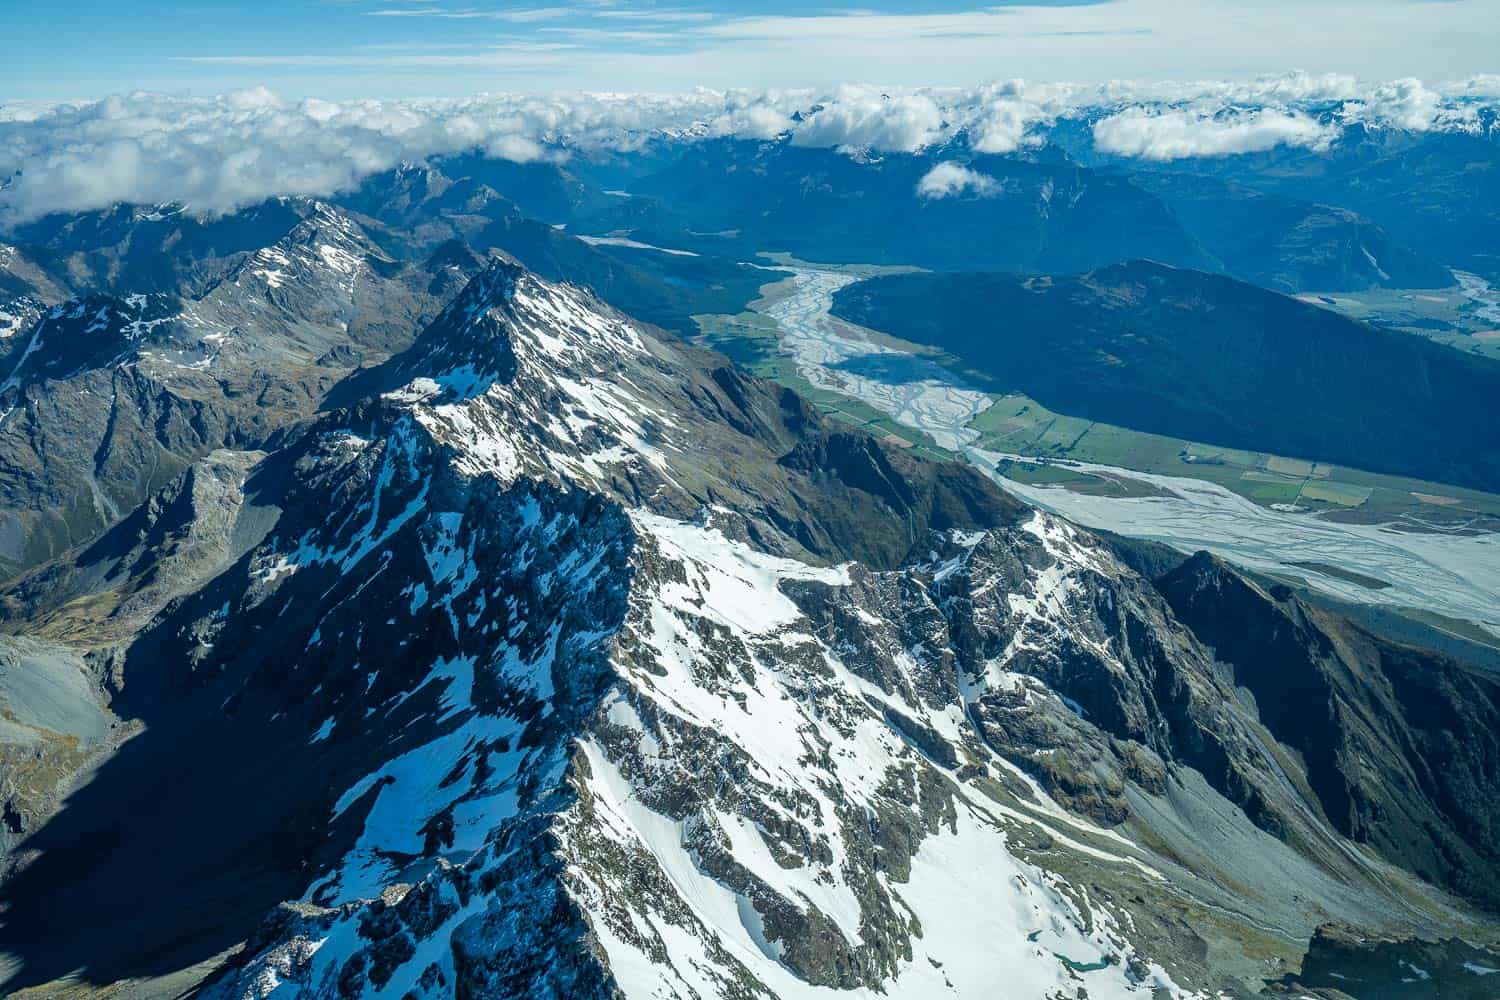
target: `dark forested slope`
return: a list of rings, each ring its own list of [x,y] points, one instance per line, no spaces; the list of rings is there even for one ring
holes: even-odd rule
[[[1147,431],[1238,447],[1340,462],[1351,466],[1492,490],[1500,488],[1500,433],[1491,417],[1500,391],[1500,364],[1409,335],[1375,329],[1297,300],[1224,277],[1137,260],[1070,277],[1026,277],[998,274],[916,274],[877,278],[852,285],[837,294],[833,312],[851,321],[950,352],[1008,389],[1025,392],[1054,410]]]

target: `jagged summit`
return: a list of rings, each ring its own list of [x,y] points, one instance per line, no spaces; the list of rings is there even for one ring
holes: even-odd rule
[[[421,377],[440,386],[450,399],[462,399],[482,392],[493,380],[508,381],[514,376],[516,363],[511,336],[519,320],[515,298],[518,283],[526,274],[519,264],[502,258],[491,258],[418,338],[411,350],[399,359],[390,377],[397,388]]]

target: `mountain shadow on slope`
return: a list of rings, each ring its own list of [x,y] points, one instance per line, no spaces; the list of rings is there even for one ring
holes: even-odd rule
[[[919,344],[937,346],[992,379],[997,389],[1020,391],[1059,412],[1145,431],[1256,451],[1266,451],[1489,490],[1500,488],[1500,432],[1492,418],[1494,400],[1500,399],[1500,363],[1412,336],[1374,328],[1288,297],[1224,277],[1138,260],[1074,276],[1029,278],[1002,274],[912,274],[875,278],[849,286],[835,296],[833,312],[843,318]]]
[[[1254,698],[1261,721],[1279,742],[1298,751],[1312,792],[1335,830],[1416,874],[1495,909],[1500,900],[1500,737],[1493,728],[1500,715],[1500,685],[1495,678],[1431,650],[1395,643],[1359,628],[1340,616],[1311,606],[1283,586],[1262,587],[1204,551],[1154,581],[1179,619],[1233,671],[1235,685]]]
[[[1492,1000],[1496,993],[1493,977],[1500,969],[1500,954],[1491,948],[1481,948],[1455,937],[1435,940],[1375,936],[1341,924],[1327,924],[1317,927],[1299,971],[1267,985],[1266,996],[1315,997],[1333,1000],[1354,996],[1361,1000]]]

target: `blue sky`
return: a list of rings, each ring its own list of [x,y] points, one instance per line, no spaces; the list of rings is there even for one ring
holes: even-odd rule
[[[1500,69],[1500,0],[1105,0],[1101,2],[881,0],[821,4],[773,0],[599,0],[574,4],[551,0],[313,0],[253,3],[204,0],[44,3],[33,0],[0,0],[5,58],[0,70],[0,100],[89,98],[141,89],[203,94],[263,84],[287,96],[359,97],[454,96],[482,91],[611,90],[825,86],[841,82],[956,85],[1019,77],[1048,80],[1236,78],[1295,69],[1386,79],[1413,75],[1437,82]]]

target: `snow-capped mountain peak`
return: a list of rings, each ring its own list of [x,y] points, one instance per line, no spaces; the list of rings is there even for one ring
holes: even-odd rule
[[[1126,567],[1067,525],[1037,512],[926,532],[911,561],[891,569],[798,556],[789,527],[719,505],[745,467],[716,464],[704,442],[764,447],[745,417],[707,419],[691,357],[568,286],[550,284],[503,260],[486,268],[382,377],[388,385],[373,426],[323,431],[306,443],[281,526],[248,558],[238,631],[277,615],[299,667],[303,752],[364,760],[332,794],[327,821],[347,845],[297,902],[270,921],[242,968],[215,995],[808,997],[837,995],[988,996],[1002,967],[1019,995],[1073,997],[1086,969],[1089,996],[1191,995],[1131,939],[1134,916],[1047,863],[1052,851],[1109,879],[1164,881],[1147,852],[1089,818],[1069,812],[1018,765],[1017,735],[999,717],[1098,730],[1039,657],[1084,654],[1100,676],[1136,683],[1116,652],[1128,626],[1099,612],[1115,598],[1145,616]],[[826,467],[777,483],[793,493],[837,489]],[[252,671],[230,702],[246,713],[263,681]],[[392,651],[376,633],[423,636]]]

